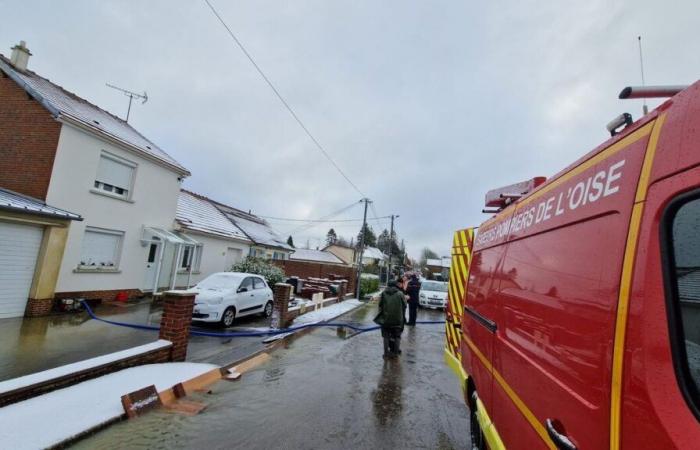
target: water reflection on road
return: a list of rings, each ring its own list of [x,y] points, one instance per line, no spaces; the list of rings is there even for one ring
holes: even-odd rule
[[[426,325],[404,332],[403,354],[399,360],[384,361],[381,356],[383,350],[379,332],[365,333],[349,339],[339,338],[334,329],[321,329],[295,340],[285,349],[273,353],[270,361],[243,376],[240,382],[221,382],[213,386],[211,393],[197,394],[195,398],[209,404],[202,414],[190,417],[159,411],[131,421],[121,423],[79,443],[78,448],[243,448],[249,449],[294,448],[338,449],[343,448],[466,448],[468,441],[468,418],[457,382],[442,361],[444,328],[440,325]],[[374,306],[366,306],[342,319],[367,323],[374,317]],[[436,320],[442,317],[442,312],[420,311],[419,320]]]

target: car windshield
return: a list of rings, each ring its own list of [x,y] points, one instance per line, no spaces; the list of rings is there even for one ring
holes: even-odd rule
[[[427,281],[422,284],[422,289],[428,291],[447,292],[447,283]]]
[[[226,274],[213,274],[208,277],[197,284],[198,288],[209,290],[214,290],[231,289],[236,287],[240,281],[240,277],[236,277]]]

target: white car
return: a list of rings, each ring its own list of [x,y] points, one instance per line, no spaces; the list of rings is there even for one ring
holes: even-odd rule
[[[427,280],[422,283],[419,295],[419,305],[421,306],[433,308],[445,308],[447,305],[448,282],[444,282]]]
[[[210,275],[191,289],[196,292],[193,314],[193,320],[207,322],[217,322],[226,327],[230,327],[236,318],[254,314],[264,314],[266,318],[272,316],[273,293],[262,276],[253,274],[234,272],[221,272]]]

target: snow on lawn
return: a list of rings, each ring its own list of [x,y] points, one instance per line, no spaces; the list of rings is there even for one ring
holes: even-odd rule
[[[124,412],[121,402],[121,396],[154,384],[159,392],[219,367],[211,364],[185,363],[166,363],[139,366],[113,373],[66,388],[51,392],[25,401],[0,408],[0,440],[3,448],[22,449],[33,449],[49,447],[106,422],[121,416]]]
[[[89,369],[97,367],[133,356],[153,351],[167,347],[171,345],[170,341],[164,340],[159,340],[154,342],[147,344],[112,353],[65,365],[55,368],[0,382],[0,394],[54,379],[67,375]]]
[[[293,320],[292,327],[328,321],[329,321],[354,309],[364,304],[356,299],[351,299],[312,311],[297,317]],[[270,343],[284,338],[295,333],[291,330],[290,332],[271,336],[263,340],[263,343]]]
[[[306,313],[295,318],[291,327],[331,320],[364,304],[356,299],[350,299],[352,300],[347,300]]]

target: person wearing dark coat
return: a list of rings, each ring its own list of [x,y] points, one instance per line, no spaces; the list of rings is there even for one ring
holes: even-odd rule
[[[408,283],[405,288],[405,292],[409,297],[408,304],[409,314],[409,318],[406,324],[413,327],[416,323],[417,310],[419,302],[419,296],[421,284],[416,275],[414,273],[411,277]]]
[[[384,346],[384,358],[397,357],[401,353],[400,346],[401,336],[404,327],[406,303],[404,295],[397,287],[397,280],[393,280],[388,283],[388,287],[382,292],[379,303],[379,312],[373,321],[381,326],[381,330]]]

